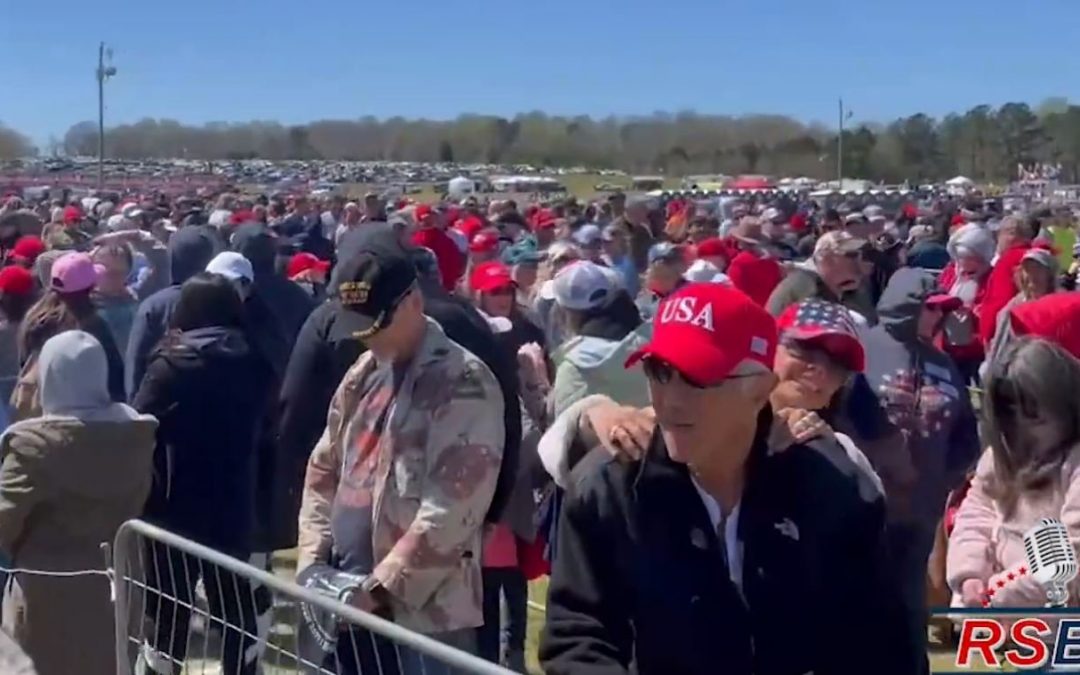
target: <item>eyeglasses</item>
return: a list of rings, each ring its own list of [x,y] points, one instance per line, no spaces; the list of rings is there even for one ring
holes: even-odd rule
[[[711,384],[703,384],[689,377],[670,364],[656,357],[646,357],[642,362],[644,371],[647,378],[662,385],[668,384],[677,378],[689,386],[696,389],[715,389],[720,387],[729,380],[742,379],[748,377],[753,377],[761,373],[752,373],[737,375],[731,375]]]

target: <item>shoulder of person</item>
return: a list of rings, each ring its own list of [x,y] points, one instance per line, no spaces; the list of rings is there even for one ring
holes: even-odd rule
[[[443,371],[440,376],[444,378],[450,388],[450,396],[452,400],[489,400],[501,396],[501,389],[493,372],[480,358],[452,341],[448,341],[457,352],[453,358],[449,358],[442,362]]]
[[[34,417],[17,422],[8,427],[0,437],[0,457],[5,457],[9,454],[16,454],[25,459],[34,460],[43,459],[49,449],[72,438],[75,430],[84,426],[82,422],[69,418]],[[148,417],[153,423],[152,431],[158,423],[154,417]]]
[[[768,461],[774,462],[778,468],[786,473],[789,481],[807,486],[806,495],[813,495],[815,512],[822,514],[839,515],[858,507],[882,503],[884,498],[883,491],[877,486],[852,452],[839,439],[817,438],[802,444],[793,445],[782,453],[772,455]]]
[[[609,509],[623,503],[628,498],[641,466],[640,461],[628,462],[620,461],[611,455],[603,447],[597,446],[587,452],[571,469],[568,480],[566,494],[567,501],[579,504],[595,504],[598,508]]]

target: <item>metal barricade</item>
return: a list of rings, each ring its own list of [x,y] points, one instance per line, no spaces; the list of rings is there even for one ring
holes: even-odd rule
[[[484,675],[509,675],[509,670],[303,587],[289,580],[140,520],[125,522],[118,532],[113,551],[117,659],[119,675],[188,674],[256,675],[315,674],[399,675],[457,673]],[[330,644],[308,628],[314,617],[330,620]]]

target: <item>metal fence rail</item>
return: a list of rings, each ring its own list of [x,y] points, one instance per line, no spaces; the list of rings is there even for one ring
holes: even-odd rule
[[[283,675],[293,673],[383,675],[462,673],[482,675],[508,675],[511,671],[318,593],[262,569],[142,521],[134,520],[121,526],[114,544],[116,648],[119,675],[202,673]],[[317,638],[308,626],[313,617],[330,617],[331,644]]]

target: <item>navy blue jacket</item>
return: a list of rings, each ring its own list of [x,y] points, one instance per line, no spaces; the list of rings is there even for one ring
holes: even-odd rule
[[[220,247],[220,242],[211,229],[205,226],[188,226],[182,228],[171,237],[168,245],[171,285],[154,293],[140,303],[135,313],[125,357],[125,388],[129,398],[134,397],[145,372],[148,357],[165,333],[171,316],[180,296],[180,284],[204,269]]]

